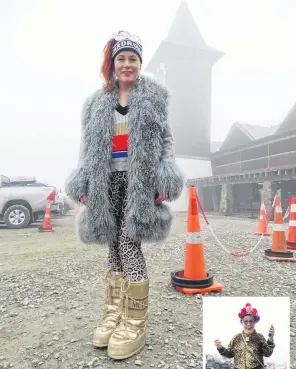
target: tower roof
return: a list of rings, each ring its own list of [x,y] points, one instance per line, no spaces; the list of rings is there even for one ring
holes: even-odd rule
[[[215,50],[207,45],[206,44],[200,32],[190,11],[188,5],[187,1],[182,0],[177,11],[165,41],[171,43],[194,48],[206,49]]]
[[[198,53],[205,53],[210,56],[213,64],[225,54],[217,50],[206,44],[200,32],[190,11],[186,0],[182,0],[180,4],[166,38],[162,41],[149,63],[146,69],[147,72],[151,71],[152,72],[158,64],[160,58],[163,62],[166,56],[170,57],[176,53],[179,52],[185,55],[198,55]]]

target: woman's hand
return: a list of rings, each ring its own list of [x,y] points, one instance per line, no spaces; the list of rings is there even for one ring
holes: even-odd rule
[[[221,341],[218,339],[215,340],[215,344],[217,348],[217,349],[221,349],[222,347]]]
[[[269,330],[269,338],[272,339],[273,339],[275,332],[273,325],[272,324]]]
[[[160,194],[160,195],[157,196],[155,200],[156,205],[157,204],[160,204],[167,199],[166,198],[165,196]]]
[[[86,205],[87,199],[87,195],[86,194],[82,194],[80,198],[80,202],[84,205]]]

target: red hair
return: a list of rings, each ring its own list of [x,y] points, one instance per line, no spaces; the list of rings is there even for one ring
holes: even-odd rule
[[[116,42],[114,38],[111,38],[107,43],[104,48],[104,57],[103,62],[101,68],[101,72],[105,82],[105,88],[109,91],[113,89],[115,85],[114,72],[114,66],[112,58],[112,49],[114,45]]]

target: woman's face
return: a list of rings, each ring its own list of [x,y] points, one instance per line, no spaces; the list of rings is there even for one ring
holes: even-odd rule
[[[126,84],[132,84],[136,81],[139,76],[141,68],[141,63],[139,58],[137,54],[131,51],[122,51],[115,57],[114,64],[115,73],[117,78],[119,82]]]
[[[250,315],[247,315],[242,319],[242,323],[244,330],[245,333],[250,334],[254,331],[255,326],[255,322],[254,317]]]

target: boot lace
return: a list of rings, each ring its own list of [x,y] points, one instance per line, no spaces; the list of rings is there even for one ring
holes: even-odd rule
[[[136,326],[129,322],[128,318],[129,318],[128,314],[129,308],[128,304],[130,300],[135,302],[144,308],[147,307],[147,303],[141,302],[131,297],[127,294],[131,282],[128,280],[123,280],[122,284],[121,285],[121,298],[119,308],[122,314],[121,315],[121,319],[120,328],[123,328],[125,332],[126,331],[131,330],[135,332],[135,334],[138,330],[140,328]],[[147,310],[145,314],[142,318],[144,320],[148,314]]]
[[[101,317],[99,324],[98,322],[98,326],[103,324],[103,322],[106,327],[112,327],[112,321],[104,320],[109,316],[114,315],[114,318],[116,318],[118,314],[118,311],[119,307],[118,305],[116,310],[111,312],[107,306],[111,304],[112,290],[112,286],[111,284],[106,277],[105,282],[106,280],[106,286],[104,294],[104,307],[102,315],[102,319]]]

